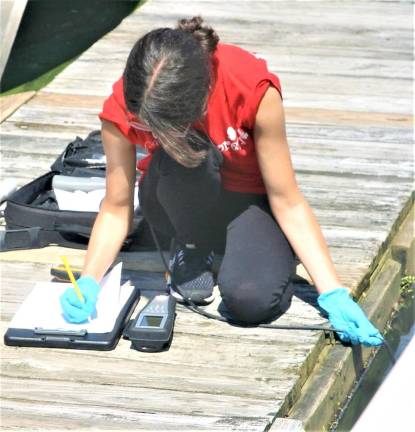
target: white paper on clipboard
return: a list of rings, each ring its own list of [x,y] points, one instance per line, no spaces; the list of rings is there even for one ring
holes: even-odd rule
[[[38,328],[46,330],[69,330],[74,331],[85,330],[89,333],[106,333],[111,331],[114,327],[115,322],[125,304],[133,291],[134,287],[127,283],[121,286],[121,277],[122,263],[118,263],[101,281],[101,288],[96,307],[96,312],[88,322],[77,324],[73,324],[66,321],[63,315],[59,299],[61,295],[71,284],[67,283],[45,282],[38,282],[26,298],[14,316],[9,326],[10,328],[21,329],[33,329]]]

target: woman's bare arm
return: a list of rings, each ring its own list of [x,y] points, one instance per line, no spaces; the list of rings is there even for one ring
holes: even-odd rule
[[[133,215],[133,198],[136,173],[136,157],[135,146],[128,141],[112,123],[103,120],[102,127],[102,138],[107,161],[106,180],[106,194],[93,228],[82,273],[83,277],[88,275],[99,281],[114,261],[131,226]]]
[[[283,107],[280,95],[275,88],[270,87],[265,94],[257,111],[254,137],[259,164],[266,188],[273,214],[287,237],[290,243],[311,277],[319,293],[325,292],[342,286],[329,254],[328,248],[320,227],[309,205],[298,187],[292,165],[285,129],[285,123]]]

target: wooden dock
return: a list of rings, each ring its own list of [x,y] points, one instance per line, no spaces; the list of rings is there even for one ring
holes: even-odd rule
[[[271,70],[281,77],[285,99],[288,137],[299,184],[315,211],[344,284],[359,292],[364,288],[387,246],[399,220],[403,218],[412,191],[412,6],[410,1],[288,1],[150,0],[82,55],[45,88],[32,97],[1,124],[1,179],[12,177],[22,184],[46,171],[65,145],[77,135],[84,137],[92,130],[99,128],[98,114],[103,100],[111,91],[111,84],[120,76],[129,51],[136,39],[155,27],[172,26],[178,18],[200,14],[215,28],[223,41],[240,45],[265,57]],[[143,354],[130,349],[130,344],[123,340],[112,352],[13,348],[2,345],[2,429],[38,430],[247,431],[284,430],[298,430],[284,418],[296,400],[325,343],[320,332],[280,331],[255,328],[241,329],[213,322],[180,308],[177,319],[174,340],[170,351],[158,354]],[[50,280],[50,266],[58,262],[62,248],[51,247],[40,250],[1,253],[1,325],[4,333],[14,313],[36,280]],[[162,269],[155,254],[124,253],[119,256],[125,263],[125,275],[141,288],[143,297],[138,308],[159,291],[162,283]],[[296,297],[290,310],[277,323],[320,324],[326,322],[311,304],[313,288],[305,283],[298,283]],[[84,251],[66,249],[66,253],[74,264],[82,264]],[[218,308],[218,298],[210,309]]]

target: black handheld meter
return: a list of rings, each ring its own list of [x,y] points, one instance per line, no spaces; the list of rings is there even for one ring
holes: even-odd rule
[[[139,312],[136,318],[130,321],[123,333],[124,338],[130,340],[134,348],[141,351],[152,352],[159,352],[164,350],[170,345],[172,337],[175,318],[176,301],[170,294],[163,294],[155,297]]]

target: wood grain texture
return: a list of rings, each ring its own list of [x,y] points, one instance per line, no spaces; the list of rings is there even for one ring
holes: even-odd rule
[[[26,92],[5,96],[0,97],[0,124],[4,121],[14,112],[22,105],[32,98],[35,94],[34,90],[33,91]]]
[[[177,18],[199,14],[216,29],[223,42],[236,44],[265,58],[269,67],[282,81],[288,138],[298,182],[321,225],[343,284],[359,292],[375,269],[413,188],[412,60],[413,46],[412,1],[366,0],[340,2],[324,1],[258,0],[203,0],[195,1],[149,0],[77,59],[48,85],[8,117],[1,125],[2,179],[13,176],[20,185],[44,172],[68,143],[78,135],[82,137],[100,126],[97,115],[114,82],[121,75],[129,51],[138,38],[153,28],[175,25]],[[268,330],[259,328],[241,329],[205,319],[179,307],[174,342],[169,351],[159,354],[137,353],[123,339],[112,353],[2,347],[2,420],[4,428],[22,430],[75,430],[264,431],[275,418],[283,416],[296,400],[324,345],[323,336],[317,332]],[[35,280],[48,280],[50,266],[59,262],[59,256],[64,252],[75,266],[82,266],[85,251],[52,246],[41,250],[8,252],[0,255],[2,289],[1,328],[3,332]],[[123,276],[140,286],[142,296],[137,310],[164,287],[163,270],[157,252],[139,253],[119,254],[126,267]],[[277,322],[283,324],[321,324],[325,322],[313,305],[315,293],[308,283],[297,283],[292,308]],[[277,418],[270,430],[301,430],[301,425]],[[225,313],[217,287],[216,300],[208,309]],[[299,274],[307,276],[305,269],[300,267]]]

